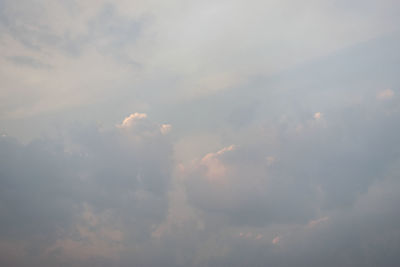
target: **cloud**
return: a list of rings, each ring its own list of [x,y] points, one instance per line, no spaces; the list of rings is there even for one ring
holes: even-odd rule
[[[297,181],[287,179],[283,185],[282,180],[287,178],[283,176],[275,177],[272,167],[265,159],[266,155],[252,155],[253,151],[248,148],[230,146],[213,153],[208,153],[201,160],[197,160],[184,167],[183,173],[189,202],[213,216],[215,215],[227,219],[230,224],[237,225],[267,225],[272,223],[301,222],[313,213],[311,201],[315,196],[313,192],[301,187],[296,188]],[[304,199],[302,195],[308,191],[309,196]],[[306,191],[296,194],[297,189]]]
[[[30,57],[20,56],[14,56],[12,57],[6,58],[18,65],[31,67],[34,68],[41,68],[48,69],[52,67],[53,66],[40,62],[40,61]]]
[[[162,135],[168,134],[172,130],[172,125],[168,124],[158,124],[153,122],[148,119],[146,113],[136,113],[131,114],[122,121],[122,123],[115,126],[120,129],[124,132],[131,136],[135,139],[140,139],[139,142],[141,142],[141,139],[152,138]]]
[[[125,118],[121,124],[119,125],[118,126],[122,128],[129,128],[134,126],[136,122],[137,122],[143,119],[147,118],[147,114],[143,113],[136,113],[138,112],[134,113]]]
[[[278,236],[276,236],[272,241],[273,244],[276,245],[280,242],[280,237]]]
[[[22,250],[27,253],[23,261],[42,262],[46,266],[53,261],[57,262],[66,261],[72,263],[76,261],[88,262],[95,258],[111,261],[116,260],[127,248],[132,247],[133,243],[125,241],[134,238],[149,239],[152,231],[151,225],[160,223],[166,217],[167,207],[166,202],[172,167],[171,156],[171,143],[160,134],[138,138],[134,136],[142,134],[137,128],[134,132],[123,133],[117,128],[104,131],[92,126],[86,127],[81,126],[72,130],[68,138],[59,140],[43,139],[24,145],[9,137],[0,137],[1,158],[0,163],[1,203],[0,238],[1,242],[8,240],[18,243],[23,242]],[[143,114],[135,113],[124,123],[132,128],[131,121],[145,119]],[[2,255],[1,262],[14,261],[8,256]],[[37,251],[34,256],[28,253],[33,249]]]
[[[256,0],[208,1],[97,1],[0,0],[0,199],[0,266],[309,266],[397,266],[399,261],[399,172],[400,100],[395,96],[399,83],[399,2],[394,0],[372,1],[260,1]]]
[[[73,230],[73,234],[69,234],[59,238],[49,247],[43,252],[43,257],[51,258],[54,253],[58,260],[66,260],[71,262],[76,261],[87,261],[93,258],[117,260],[119,256],[126,248],[123,243],[124,235],[122,231],[115,225],[119,225],[112,220],[112,211],[104,211],[99,214],[95,214],[91,208],[85,203],[83,205],[83,211],[78,222]]]
[[[22,103],[13,97],[7,97],[8,108],[2,117],[11,118],[23,118],[29,116],[39,116],[43,118],[49,113],[59,111],[71,113],[79,117],[76,107],[87,108],[94,114],[109,114],[117,110],[122,114],[133,106],[155,104],[170,105],[170,101],[194,99],[234,88],[247,83],[252,77],[260,75],[274,75],[348,47],[383,36],[398,29],[397,17],[391,12],[400,7],[392,1],[368,2],[361,13],[352,5],[348,7],[320,3],[310,0],[304,5],[294,6],[290,0],[264,2],[254,1],[249,5],[246,1],[198,3],[194,1],[185,2],[177,0],[169,6],[156,1],[138,1],[134,3],[124,0],[112,1],[92,1],[85,3],[73,1],[54,2],[45,0],[25,1],[17,6],[14,1],[3,0],[1,10],[1,59],[10,59],[37,68],[22,68],[7,60],[3,61],[0,75],[9,96],[18,88],[23,88],[29,101]],[[239,106],[229,120],[239,126],[246,122],[246,116],[241,111],[253,112],[252,107]],[[278,14],[286,14],[292,19],[287,19]],[[109,118],[108,123],[114,122],[114,118]],[[167,86],[169,90],[158,90]]]
[[[323,114],[321,112],[317,112],[313,114],[315,115],[313,116],[315,120],[320,120],[321,119]]]
[[[209,153],[204,156],[200,161],[201,165],[206,167],[207,168],[206,175],[209,179],[216,181],[220,179],[222,179],[226,176],[226,172],[227,170],[223,163],[219,160],[219,156],[221,156],[227,152],[231,151],[234,149],[234,145],[231,145],[231,146],[223,148],[215,153]]]
[[[326,216],[315,220],[311,220],[308,224],[308,227],[312,228],[320,224],[329,220],[329,217]]]
[[[165,135],[166,134],[167,134],[171,131],[172,127],[172,125],[168,124],[162,124],[160,127],[160,129],[161,133]]]
[[[384,100],[391,99],[394,95],[394,91],[390,89],[385,89],[387,90],[380,91],[376,96],[378,100]]]

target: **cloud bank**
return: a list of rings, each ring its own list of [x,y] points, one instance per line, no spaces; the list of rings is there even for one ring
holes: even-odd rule
[[[400,261],[400,209],[400,144],[400,79],[398,74],[400,58],[399,1],[378,1],[241,1],[124,1],[18,1],[0,0],[0,266],[174,266],[398,266]]]

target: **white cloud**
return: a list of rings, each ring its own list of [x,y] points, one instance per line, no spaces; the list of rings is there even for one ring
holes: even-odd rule
[[[131,114],[127,117],[126,117],[120,125],[118,125],[118,127],[123,128],[129,128],[135,126],[135,124],[139,121],[147,118],[147,114],[143,113],[140,113],[136,112]]]
[[[162,124],[160,127],[160,129],[161,133],[165,135],[166,134],[167,134],[171,131],[172,127],[172,125],[168,124]]]

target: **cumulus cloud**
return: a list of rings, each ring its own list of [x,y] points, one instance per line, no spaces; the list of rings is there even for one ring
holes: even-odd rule
[[[0,262],[1,266],[278,266],[397,266],[400,261],[399,211],[400,99],[396,96],[399,83],[399,1],[301,1],[190,1],[184,0],[158,1],[50,1],[46,0],[24,1],[0,0]]]
[[[265,156],[252,155],[255,151],[240,147],[228,146],[214,153],[209,153],[199,160],[193,162],[184,168],[183,174],[189,201],[199,208],[203,209],[213,215],[221,216],[233,224],[265,225],[273,223],[302,221],[313,213],[311,201],[315,196],[310,188],[307,197],[303,196],[308,190],[299,194],[295,194],[297,181],[287,180],[282,184],[283,177],[276,177],[272,166],[265,161]]]
[[[148,119],[146,113],[136,113],[131,114],[122,121],[122,123],[115,126],[123,132],[127,134],[127,136],[131,136],[131,139],[138,139],[141,143],[144,139],[160,137],[160,135],[166,135],[171,131],[172,127],[170,124],[161,124],[155,123]]]
[[[121,124],[119,125],[118,126],[122,128],[127,128],[134,127],[135,124],[141,120],[145,119],[147,118],[147,114],[143,113],[136,113],[138,112],[134,113],[125,118]]]

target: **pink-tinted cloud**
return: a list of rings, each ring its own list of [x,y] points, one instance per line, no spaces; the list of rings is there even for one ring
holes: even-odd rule
[[[273,244],[276,245],[280,242],[280,236],[276,236],[272,241]]]
[[[310,228],[312,228],[320,224],[329,220],[329,217],[325,216],[315,220],[312,220],[306,225]]]
[[[132,114],[131,114],[123,120],[123,122],[117,127],[123,128],[127,128],[131,127],[135,125],[135,123],[139,121],[147,118],[147,114],[143,113],[140,113],[136,112]]]
[[[395,93],[394,92],[394,91],[390,89],[388,89],[378,92],[376,96],[378,100],[385,100],[393,98]]]

